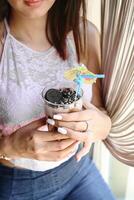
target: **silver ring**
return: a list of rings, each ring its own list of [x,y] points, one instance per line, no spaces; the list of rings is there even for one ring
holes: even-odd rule
[[[87,120],[83,121],[86,123],[86,130],[85,128],[84,132],[87,132],[89,127],[88,121]]]

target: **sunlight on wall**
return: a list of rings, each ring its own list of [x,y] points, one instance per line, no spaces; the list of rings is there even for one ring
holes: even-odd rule
[[[100,27],[100,22],[101,12],[100,8],[101,4],[101,0],[87,0],[88,7],[87,11],[87,15],[89,20],[96,25],[99,31],[101,30]]]
[[[127,181],[128,185],[127,183],[126,194],[126,199],[124,200],[133,200],[134,198],[134,168],[131,167],[129,170]]]

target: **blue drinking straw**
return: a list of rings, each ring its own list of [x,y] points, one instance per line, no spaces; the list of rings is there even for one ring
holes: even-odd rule
[[[83,82],[83,78],[79,73],[76,75],[76,79],[74,79],[74,83],[75,82],[77,86],[76,91],[76,97],[79,95],[81,95],[81,87]]]
[[[86,75],[82,74],[84,75],[79,75],[83,78],[105,78],[105,75],[103,74],[99,74],[91,75],[93,74]]]
[[[77,86],[76,91],[76,97],[79,95],[81,95],[81,88],[83,83],[83,79],[86,78],[91,78],[89,79],[94,78],[105,78],[105,75],[103,74],[93,74],[95,75],[89,74],[88,75],[77,73],[76,78],[75,80],[74,78],[74,82],[75,82]]]

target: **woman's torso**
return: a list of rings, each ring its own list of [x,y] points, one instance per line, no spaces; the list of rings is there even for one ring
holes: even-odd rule
[[[59,56],[55,48],[53,46],[44,52],[40,52],[33,50],[17,40],[11,35],[7,22],[5,21],[6,32],[6,36],[0,65],[0,129],[2,129],[2,133],[6,135],[11,133],[20,127],[24,125],[45,115],[44,110],[44,103],[41,94],[42,90],[46,87],[54,87],[57,85],[61,84],[65,81],[64,76],[64,72],[68,69],[74,66],[78,65],[73,40],[67,37],[67,47],[69,56],[67,60],[63,61]],[[64,160],[56,162],[39,161],[30,159],[25,159],[23,158],[11,160],[9,161],[16,166],[22,167],[38,171],[44,171],[55,167],[59,165],[69,159],[69,158],[75,154],[72,154]],[[88,85],[88,91],[85,85],[84,95],[90,102],[92,94],[92,87]]]

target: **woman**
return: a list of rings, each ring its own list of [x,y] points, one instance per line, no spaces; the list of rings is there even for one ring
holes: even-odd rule
[[[87,153],[88,153],[92,143],[98,140],[102,140],[106,138],[111,128],[111,120],[103,108],[100,92],[100,85],[99,80],[93,87],[92,103],[86,103],[84,111],[70,113],[66,114],[56,115],[51,119],[46,119],[43,113],[43,102],[40,94],[44,87],[54,87],[58,82],[62,83],[64,72],[72,66],[81,62],[91,66],[90,70],[94,72],[98,72],[99,60],[99,39],[98,34],[94,26],[85,21],[85,0],[29,0],[1,0],[0,5],[1,20],[0,27],[0,52],[1,56],[0,73],[0,123],[1,127],[0,150],[1,157],[0,162],[0,200],[33,200],[64,200],[74,199],[83,200],[90,199],[96,200],[101,199],[106,200],[110,200],[114,199],[110,191]],[[58,127],[57,132],[51,132],[45,129],[46,120],[50,123]],[[84,144],[82,150],[78,149],[79,142]],[[83,9],[83,18],[80,19],[80,9]],[[91,87],[87,93],[91,94]]]

